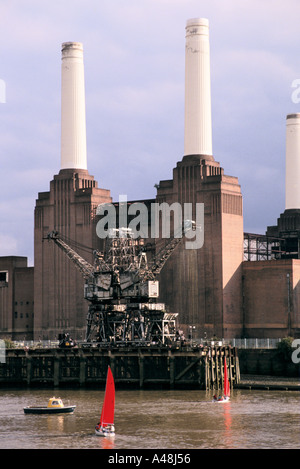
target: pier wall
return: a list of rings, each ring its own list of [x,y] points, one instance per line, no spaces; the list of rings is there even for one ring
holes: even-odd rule
[[[222,389],[224,368],[223,364],[225,355],[227,364],[229,379],[232,387],[240,381],[239,361],[236,349],[229,346],[219,347],[172,348],[151,346],[149,347],[91,348],[55,349],[8,349],[6,353],[5,362],[0,364],[0,388],[9,386],[30,387],[104,387],[108,364],[111,368],[115,379],[116,387],[130,388],[203,389]]]
[[[285,357],[276,349],[243,349],[238,352],[239,357],[240,373],[243,374],[257,375],[272,376],[300,377],[300,363],[293,363],[292,357]]]

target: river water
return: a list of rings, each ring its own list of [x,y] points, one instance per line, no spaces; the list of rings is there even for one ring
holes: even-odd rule
[[[0,390],[0,449],[109,449],[113,450],[132,449],[178,449],[184,450],[205,449],[265,449],[269,448],[280,449],[300,448],[300,391],[233,390],[231,401],[225,404],[212,403],[212,392],[171,390],[124,390],[116,391],[116,401],[115,420],[116,434],[113,439],[98,437],[94,434],[94,426],[99,420],[104,390],[64,390],[56,391],[43,389],[41,390]],[[75,404],[76,408],[73,414],[49,415],[32,415],[24,414],[23,407],[30,405],[47,405],[48,398],[54,396],[63,398],[65,404]]]

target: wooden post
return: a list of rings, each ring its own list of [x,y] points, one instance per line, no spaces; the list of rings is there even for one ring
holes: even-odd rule
[[[144,378],[144,356],[140,354],[139,357],[139,361],[138,359],[139,365],[139,385],[141,389],[143,388]]]
[[[219,371],[220,357],[220,351],[219,347],[216,351],[216,382],[218,392],[219,390],[219,373],[220,369]]]
[[[206,390],[206,371],[205,358],[204,360],[203,358],[203,356],[199,362],[200,370],[200,380],[199,384],[201,389],[203,389],[203,385],[204,386]]]
[[[205,359],[205,364],[206,374],[205,372],[206,380],[206,388],[207,390],[211,389],[211,384],[210,369],[210,365],[211,357],[206,356]]]
[[[32,358],[27,354],[26,353],[27,357],[27,362],[26,367],[27,365],[26,376],[27,386],[30,386],[31,382],[32,368]]]
[[[84,386],[86,378],[86,372],[85,374],[86,368],[85,366],[86,362],[85,358],[84,356],[82,352],[83,351],[80,351],[79,360],[80,364],[79,379],[79,384],[80,386]]]
[[[170,388],[173,389],[174,389],[175,379],[175,357],[173,356],[169,356],[169,370],[170,384]]]
[[[233,383],[233,379],[232,360],[231,348],[229,348],[228,353],[229,370],[230,378],[230,385],[232,388]]]
[[[54,355],[53,372],[53,381],[54,387],[58,387],[59,386],[60,370],[60,365],[61,361],[60,358],[57,353]]]
[[[221,353],[220,364],[221,380],[221,384],[220,388],[223,389],[224,385],[224,360],[225,352],[225,348],[223,349],[224,351],[224,355],[223,357]]]
[[[214,388],[215,379],[214,366],[214,360],[215,356],[212,352],[211,359],[211,386],[213,390]]]
[[[239,359],[237,355],[235,357],[235,362],[236,378],[236,383],[234,384],[238,384],[240,381],[240,374]]]

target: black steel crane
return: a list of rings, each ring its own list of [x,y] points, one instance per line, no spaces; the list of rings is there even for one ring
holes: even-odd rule
[[[130,229],[122,228],[115,230],[106,240],[106,248],[104,254],[94,250],[94,265],[90,264],[65,242],[56,230],[48,234],[47,239],[52,240],[74,263],[84,277],[84,298],[89,301],[89,306],[86,324],[86,343],[96,342],[100,344],[117,343],[144,343],[149,342],[163,344],[171,341],[175,338],[177,313],[167,313],[165,304],[156,302],[159,296],[159,283],[156,278],[175,249],[182,240],[182,236],[174,236],[157,254],[149,265],[143,239],[135,239]],[[188,230],[194,229],[194,222],[185,223],[180,234],[184,235]]]

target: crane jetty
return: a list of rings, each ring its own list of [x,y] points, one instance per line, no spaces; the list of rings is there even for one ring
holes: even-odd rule
[[[176,343],[169,346],[153,345],[115,345],[99,346],[94,343],[86,343],[70,348],[27,348],[6,349],[6,361],[0,364],[0,387],[64,387],[81,388],[104,387],[106,377],[107,365],[111,367],[116,384],[119,388],[162,389],[199,389],[203,390],[222,389],[223,377],[223,357],[226,356],[230,384],[232,388],[240,382],[239,360],[236,348],[230,346],[214,345],[188,345],[182,346]]]
[[[238,384],[240,377],[238,355],[235,348],[217,343],[197,344],[183,341],[177,328],[177,313],[168,312],[165,305],[159,301],[159,282],[156,278],[188,230],[198,230],[193,221],[185,221],[180,229],[168,242],[166,246],[159,250],[149,264],[143,238],[135,238],[129,228],[117,228],[106,240],[104,253],[94,250],[94,264],[89,263],[76,252],[57,231],[50,232],[46,239],[55,243],[72,261],[84,277],[84,297],[89,304],[86,322],[86,331],[85,340],[75,346],[65,346],[63,340],[60,347],[41,349],[7,349],[5,363],[0,363],[0,385],[51,386],[97,386],[105,384],[107,365],[111,367],[117,385],[144,388],[148,387],[218,389],[222,387],[224,355],[226,358],[230,385]]]

